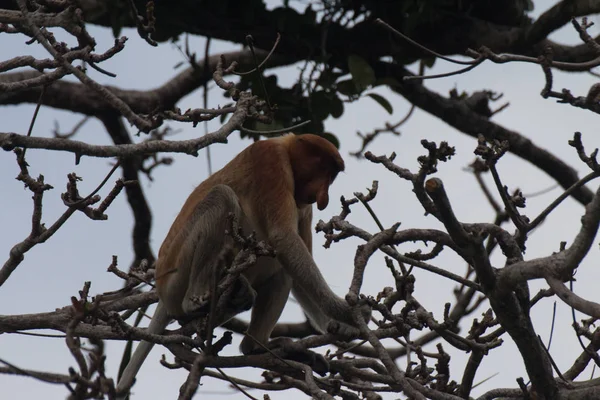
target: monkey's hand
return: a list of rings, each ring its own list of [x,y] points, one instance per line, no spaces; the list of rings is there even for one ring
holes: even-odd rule
[[[356,327],[341,321],[337,320],[330,320],[327,326],[327,332],[340,337],[343,341],[349,341],[354,339],[358,337],[360,333],[359,329]]]
[[[336,335],[340,336],[345,340],[350,340],[354,339],[360,335],[360,331],[355,321],[352,320],[352,312],[350,309],[344,321],[337,319],[330,320],[327,326],[327,332]],[[371,316],[371,307],[366,304],[364,304],[359,307],[361,317],[366,324],[369,323]]]

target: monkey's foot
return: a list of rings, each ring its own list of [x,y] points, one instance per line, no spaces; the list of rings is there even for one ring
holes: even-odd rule
[[[330,368],[329,362],[325,358],[324,356],[308,349],[294,349],[292,350],[283,350],[284,354],[284,358],[302,363],[307,365],[312,368],[313,371],[317,373],[321,376],[325,376],[329,372]]]
[[[329,372],[330,366],[328,361],[320,354],[310,350],[298,346],[291,338],[283,337],[279,337],[269,341],[266,347],[282,358],[302,363],[307,365],[312,368],[312,370],[322,376],[324,376]],[[252,342],[253,348],[250,352],[248,349],[249,345],[248,338],[244,338],[241,345],[242,351],[245,354],[262,354],[268,351],[262,347],[257,345]]]

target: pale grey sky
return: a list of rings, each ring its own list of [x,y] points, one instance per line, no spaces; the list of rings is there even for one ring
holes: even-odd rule
[[[118,256],[122,268],[131,261],[131,212],[122,194],[108,210],[108,221],[92,221],[78,213],[45,244],[36,246],[0,290],[0,314],[43,313],[67,305],[86,280],[92,281],[91,294],[119,288],[121,281],[105,271],[113,254]],[[508,100],[511,105],[492,120],[519,132],[577,168],[582,174],[588,172],[568,143],[575,131],[581,131],[587,150],[600,146],[597,115],[538,96],[544,82],[541,69],[533,64],[485,64],[467,74],[425,82],[428,87],[446,95],[451,88],[468,91],[484,89],[505,93],[498,106]],[[366,132],[388,120],[397,121],[409,110],[408,102],[379,87],[374,91],[388,97],[395,109],[392,117],[369,98],[347,105],[343,118],[327,120],[326,128],[338,134],[348,170],[332,185],[329,208],[315,214],[314,223],[340,212],[338,197],[369,188],[373,180],[379,180],[380,194],[372,204],[385,226],[401,221],[403,227],[443,227],[432,218],[425,216],[409,185],[381,167],[347,155],[359,146],[356,130]],[[418,110],[401,130],[401,137],[381,136],[369,148],[375,155],[397,153],[396,163],[415,170],[417,157],[424,153],[419,140],[448,141],[458,153],[450,162],[440,165],[438,176],[443,180],[459,220],[466,222],[489,222],[494,217],[471,174],[462,170],[473,160],[476,141]],[[148,89],[162,84],[178,72],[172,68],[182,60],[181,54],[168,42],[151,48],[129,28],[121,33],[129,38],[125,50],[101,66],[119,75],[114,80],[89,69],[89,75],[100,82],[130,89]],[[155,170],[154,182],[142,181],[153,215],[152,245],[156,252],[178,210],[193,187],[208,176],[204,150],[198,158],[174,154],[175,164]],[[66,186],[66,175],[74,171],[85,180],[78,186],[82,194],[91,191],[111,168],[107,160],[85,158],[76,167],[72,154],[31,150],[26,153],[32,176],[44,174],[46,182],[56,187],[45,195],[43,221],[50,225],[65,209],[59,196]],[[0,256],[6,258],[11,247],[29,234],[32,207],[31,193],[15,180],[18,170],[13,153],[1,152],[0,157],[0,184],[2,188],[0,215]],[[22,368],[64,373],[75,364],[63,340],[4,334],[0,336],[0,357]],[[556,251],[561,241],[571,241],[578,229],[583,207],[567,199],[528,240],[527,260]],[[314,238],[316,260],[333,289],[343,297],[349,286],[357,240],[347,240],[326,250],[321,247],[324,238],[318,233]],[[475,381],[499,374],[473,391],[476,395],[494,387],[516,387],[515,379],[526,372],[514,345],[507,335],[505,344],[484,359]],[[139,375],[134,398],[174,398],[187,373],[165,369],[157,363],[164,350],[156,346]],[[511,155],[505,156],[498,167],[505,184],[531,194],[554,184],[545,174]],[[570,308],[558,302],[552,354],[562,371],[569,367],[581,349],[571,328]],[[425,271],[416,270],[416,297],[441,321],[444,303],[453,301],[452,284]],[[2,391],[24,399],[66,397],[64,386],[44,384],[30,378],[0,375]],[[600,273],[594,260],[599,254],[595,245],[577,273],[576,293],[595,301]],[[65,132],[80,120],[80,115],[42,107],[33,135],[49,136],[56,120]],[[33,105],[0,107],[3,132],[26,133],[34,109]],[[391,279],[380,254],[370,260],[362,292],[375,296]],[[48,57],[40,46],[26,46],[24,36],[2,35],[3,59],[25,54]],[[228,144],[211,147],[214,171],[222,166],[251,142],[241,140],[235,132]],[[586,74],[555,73],[555,88],[569,87],[576,95],[583,94],[598,79]],[[545,299],[531,311],[534,324],[544,340],[549,337],[553,299]],[[76,138],[92,143],[111,143],[105,131],[96,121],[89,121]],[[533,218],[561,192],[558,188],[544,195],[528,199],[526,214]],[[459,274],[465,273],[465,264],[446,249],[434,264]],[[108,373],[115,377],[124,345],[107,341]],[[378,229],[362,207],[355,207],[348,220],[373,233]],[[221,382],[204,377],[198,393],[236,393]],[[451,371],[455,379],[460,378],[467,356],[446,345],[445,349],[452,355]],[[104,51],[113,41],[110,30],[89,27],[98,42],[98,52]],[[172,123],[173,128],[181,129],[179,140],[203,135],[203,127]],[[578,44],[577,34],[568,26],[551,37],[562,43]],[[197,91],[181,101],[179,108],[202,107],[202,91]],[[295,304],[287,304],[282,321],[301,321],[302,315]],[[296,76],[297,66],[277,70],[280,82],[291,82]],[[239,47],[213,41],[212,54],[234,50]],[[210,107],[227,102],[214,87],[209,96]],[[258,378],[260,370],[228,371],[233,376]],[[456,67],[439,60],[431,74],[452,70]],[[205,44],[202,38],[191,38],[193,49],[201,55]],[[535,17],[555,2],[536,2]],[[485,305],[462,326],[468,328],[472,319],[486,310]],[[535,282],[530,285],[533,294],[546,283]],[[494,260],[501,267],[504,259],[496,253]],[[238,338],[227,354],[237,352]],[[274,400],[291,394],[273,393]],[[214,130],[219,122],[211,122],[208,130]],[[294,392],[293,398],[305,398],[300,392]],[[399,360],[400,367],[406,367],[404,358]],[[100,193],[104,195],[111,189],[109,185]]]

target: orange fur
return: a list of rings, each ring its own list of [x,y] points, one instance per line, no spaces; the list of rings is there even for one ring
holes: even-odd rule
[[[327,206],[329,186],[339,172],[344,170],[344,162],[335,146],[324,138],[312,134],[298,135],[291,134],[281,137],[255,142],[242,151],[230,162],[195,188],[188,198],[170,229],[159,251],[156,267],[156,285],[160,297],[168,277],[177,270],[177,260],[185,235],[179,234],[184,226],[191,220],[191,216],[197,206],[215,185],[224,184],[232,188],[242,202],[241,206],[245,213],[258,222],[258,228],[268,237],[283,231],[298,230],[299,211],[308,205],[317,202],[320,210]],[[307,243],[306,233],[302,240]]]
[[[312,203],[316,202],[319,209],[324,209],[329,202],[328,189],[339,172],[344,170],[344,162],[334,145],[319,136],[308,134],[299,136],[291,135],[257,142],[249,146],[224,167],[199,185],[189,196],[170,229],[160,249],[156,263],[156,285],[160,301],[148,329],[148,333],[161,334],[172,317],[194,316],[196,304],[194,299],[207,293],[212,278],[236,252],[231,239],[225,236],[227,216],[233,212],[239,219],[247,235],[254,230],[259,240],[267,240],[276,251],[276,258],[261,257],[236,280],[227,304],[217,314],[215,324],[220,325],[237,314],[252,307],[252,313],[247,336],[242,340],[240,348],[244,354],[253,353],[269,343],[269,337],[292,291],[314,327],[322,332],[326,331],[330,321],[335,320],[342,334],[357,335],[348,303],[329,288],[312,257]],[[119,399],[125,398],[153,343],[142,341],[137,347],[118,384]],[[365,322],[369,319],[370,313],[365,313]]]

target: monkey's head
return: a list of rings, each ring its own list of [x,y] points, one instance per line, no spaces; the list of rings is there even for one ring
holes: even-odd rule
[[[294,176],[295,192],[294,194],[297,204],[311,204],[316,202],[319,210],[323,210],[327,207],[329,199],[328,190],[340,171],[343,171],[345,167],[344,162],[336,147],[330,142],[319,136],[311,134],[293,136],[289,148],[290,160]]]

